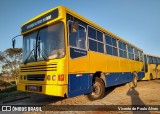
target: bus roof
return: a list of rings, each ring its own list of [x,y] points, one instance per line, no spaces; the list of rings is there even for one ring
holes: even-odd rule
[[[103,28],[91,21],[75,12],[64,6],[58,6],[54,8],[53,8],[42,13],[36,16],[28,21],[21,26],[23,26],[29,23],[42,16],[48,13],[49,12],[50,12],[56,9],[56,8],[65,10],[66,12],[67,13],[72,15],[88,24],[89,24],[94,27],[100,30],[101,31],[106,33],[112,37],[116,38],[116,39],[120,40],[125,43],[130,45],[135,48],[136,48],[141,51],[143,51],[143,50],[130,43],[118,36],[108,30]]]
[[[152,54],[147,54],[145,53],[144,55],[150,56],[158,58],[160,58],[160,56],[150,55]]]

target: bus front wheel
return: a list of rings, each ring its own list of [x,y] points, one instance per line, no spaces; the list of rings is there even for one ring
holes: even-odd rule
[[[93,92],[87,95],[88,99],[92,101],[95,100],[100,99],[104,97],[105,90],[105,86],[103,80],[97,77],[96,76],[95,81],[92,88],[93,88],[92,91]]]

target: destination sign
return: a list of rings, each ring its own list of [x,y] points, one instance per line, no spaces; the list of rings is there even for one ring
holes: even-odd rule
[[[42,16],[35,20],[23,26],[22,27],[22,33],[25,32],[29,31],[27,30],[32,30],[32,29],[37,27],[49,21],[58,17],[58,9],[56,9],[48,13],[43,16]]]

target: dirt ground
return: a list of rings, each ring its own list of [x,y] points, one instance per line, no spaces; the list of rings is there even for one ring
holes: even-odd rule
[[[87,96],[83,95],[71,98],[64,98],[49,96],[47,96],[39,94],[30,94],[31,96],[30,98],[22,100],[12,102],[3,104],[3,101],[0,102],[1,105],[68,105],[77,105],[96,106],[94,105],[98,106],[97,110],[95,111],[50,111],[42,112],[43,114],[54,113],[70,113],[74,114],[78,113],[89,114],[99,114],[108,113],[112,114],[116,113],[121,114],[126,113],[126,114],[130,113],[137,114],[141,113],[148,114],[152,113],[155,114],[159,113],[160,114],[160,80],[153,80],[149,81],[142,81],[138,82],[138,86],[134,89],[129,87],[129,84],[122,85],[108,88],[106,88],[105,97],[102,99],[94,101],[90,101],[85,97]],[[122,111],[118,110],[118,106],[116,105],[127,105],[131,106],[136,105],[158,105],[158,112],[155,108],[155,111],[151,110],[153,111]],[[117,111],[110,111],[108,108],[108,111],[101,111],[101,106],[103,107],[107,105],[108,106],[114,107],[114,105],[117,109]],[[80,110],[84,108],[83,106],[80,106],[79,109]],[[27,114],[29,113],[27,112],[22,112]],[[36,114],[38,112],[32,112]]]

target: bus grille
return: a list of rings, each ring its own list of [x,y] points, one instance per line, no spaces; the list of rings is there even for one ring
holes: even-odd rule
[[[33,66],[29,66],[21,67],[20,70],[22,72],[36,72],[49,71],[57,71],[57,64],[49,64],[47,65],[33,65],[35,66],[31,65]]]
[[[38,81],[44,81],[45,75],[43,74],[39,74],[41,75],[27,75],[27,80]]]

